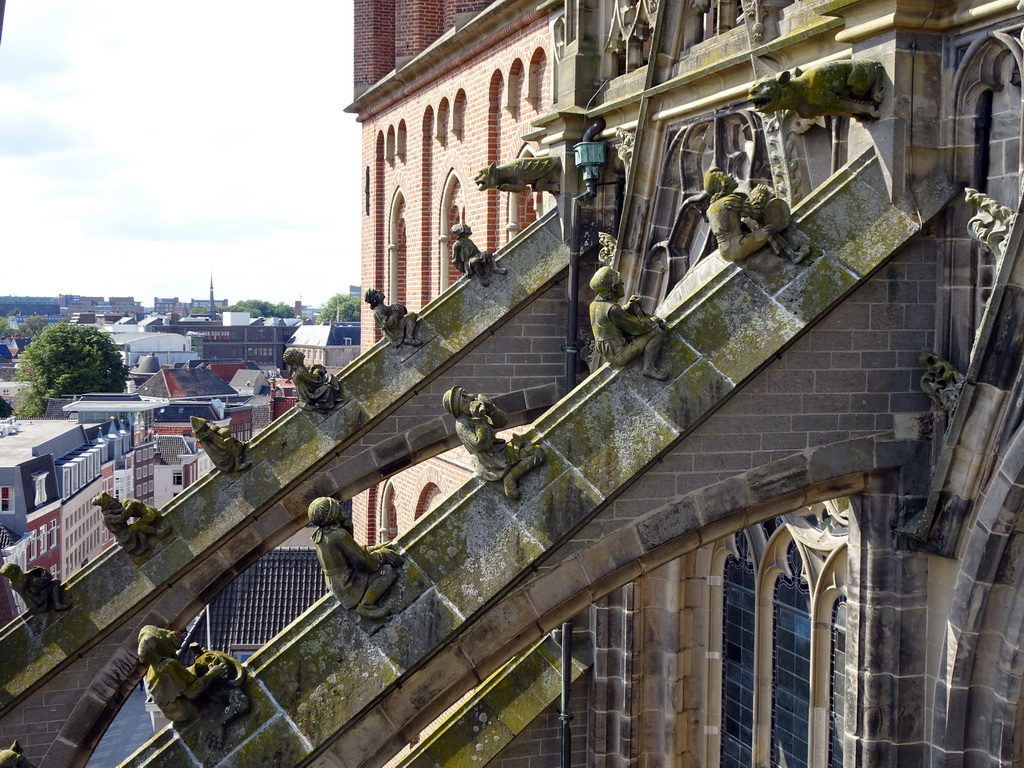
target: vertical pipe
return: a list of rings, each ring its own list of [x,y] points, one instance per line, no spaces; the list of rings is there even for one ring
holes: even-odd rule
[[[562,675],[561,708],[560,716],[561,724],[561,768],[571,768],[571,721],[573,717],[571,710],[571,685],[572,643],[573,627],[572,620],[562,623],[561,636],[561,659]]]

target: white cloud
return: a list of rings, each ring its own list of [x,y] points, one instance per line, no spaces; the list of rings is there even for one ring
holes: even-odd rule
[[[248,298],[316,303],[359,280],[359,124],[342,110],[351,94],[351,1],[303,0],[285,6],[268,0],[210,0],[160,5],[129,0],[36,0],[8,5],[0,53],[0,249],[15,272],[3,293],[133,295],[148,304],[155,295],[203,296],[212,270],[218,295],[233,300]]]

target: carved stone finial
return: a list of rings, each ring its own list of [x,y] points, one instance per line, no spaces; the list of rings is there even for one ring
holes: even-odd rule
[[[0,568],[0,573],[10,581],[12,589],[21,597],[26,606],[29,616],[34,616],[62,611],[71,607],[64,585],[47,570],[38,566],[25,571],[16,563],[4,563]]]
[[[968,230],[972,239],[986,247],[994,254],[998,256],[1002,254],[1003,244],[1007,236],[1015,214],[1012,210],[1000,204],[986,195],[973,188],[966,188],[965,193],[965,200],[976,208],[978,212],[968,221]]]
[[[404,559],[391,542],[372,547],[364,547],[354,540],[351,516],[340,502],[328,497],[319,497],[308,506],[309,521],[318,526],[312,537],[327,587],[345,609],[353,609],[360,615],[374,620],[390,616],[390,609],[378,604],[395,582]]]
[[[324,366],[316,364],[308,368],[304,365],[304,354],[296,348],[289,348],[284,352],[283,360],[289,368],[292,381],[295,387],[301,408],[326,413],[332,411],[343,399],[340,383],[334,375],[328,372]]]
[[[481,251],[470,238],[472,231],[468,224],[460,223],[452,227],[451,234],[456,237],[451,247],[451,262],[459,271],[468,276],[477,278],[484,287],[488,286],[493,275],[507,275],[507,269],[497,266],[493,254],[489,251]]]
[[[188,668],[177,659],[178,637],[176,632],[147,624],[139,631],[137,654],[140,662],[149,666],[145,676],[146,688],[153,700],[165,717],[178,727],[198,718],[207,708],[222,707],[217,714],[210,713],[219,723],[223,729],[250,709],[251,704],[242,687],[248,672],[236,658],[222,652],[204,649],[197,644],[190,645],[196,661]]]
[[[635,134],[620,126],[615,129],[616,138],[620,141],[617,147],[617,152],[619,159],[625,164],[627,175],[631,166],[633,157],[635,138]]]
[[[623,306],[617,303],[624,295],[624,287],[619,273],[608,265],[598,269],[590,282],[590,286],[597,294],[590,307],[591,324],[594,337],[594,352],[602,360],[617,368],[624,367],[633,360],[643,356],[643,376],[657,380],[666,380],[670,373],[657,364],[668,330],[664,320],[643,310],[640,296],[634,295]]]
[[[791,109],[806,119],[826,115],[851,117],[862,121],[879,117],[879,107],[884,99],[885,73],[883,65],[872,60],[833,62],[805,71],[798,68],[757,80],[749,90],[748,97],[758,111],[768,113]]]
[[[215,467],[222,472],[227,473],[239,472],[249,468],[252,464],[245,460],[246,443],[239,441],[231,435],[230,428],[210,425],[206,420],[199,417],[191,417],[190,421],[194,434],[203,446]]]
[[[364,297],[365,302],[369,305],[373,313],[376,324],[383,334],[395,348],[405,345],[415,347],[421,346],[423,342],[415,338],[415,332],[418,319],[416,313],[409,312],[404,305],[397,303],[389,305],[385,303],[385,296],[380,290],[373,288],[367,290]]]
[[[597,259],[603,266],[612,266],[617,248],[617,239],[612,234],[604,232],[599,232],[598,237],[601,247],[598,253]]]
[[[0,768],[34,768],[33,764],[28,761],[23,755],[23,751],[18,741],[14,741],[10,748],[6,749],[0,750]]]
[[[919,359],[927,369],[921,380],[921,389],[946,412],[952,412],[955,408],[960,396],[965,380],[965,376],[956,370],[953,364],[937,355],[933,350],[923,346]]]
[[[749,195],[737,191],[738,183],[735,177],[719,168],[711,168],[704,176],[704,190],[710,204],[705,215],[717,240],[719,253],[726,260],[731,262],[742,261],[765,246],[771,247],[776,255],[788,257],[793,263],[800,263],[812,252],[809,243],[796,248],[779,233],[789,225],[791,217],[789,206],[769,188],[763,185],[756,186]],[[753,222],[755,226],[746,226],[745,221]]]
[[[508,415],[485,396],[469,394],[463,387],[455,386],[443,395],[443,407],[456,419],[456,432],[465,447],[471,454],[477,476],[488,482],[501,482],[505,496],[514,501],[520,498],[518,482],[521,477],[544,462],[545,457],[541,448],[529,442],[521,435],[515,434],[507,441],[497,437],[497,431],[508,425]]]
[[[561,162],[558,157],[527,157],[517,159],[505,164],[492,163],[478,171],[474,179],[480,191],[491,189],[507,192],[522,192],[530,185],[535,192],[549,192],[556,195],[560,192]]]
[[[152,550],[152,539],[165,537],[171,530],[171,525],[155,508],[136,499],[121,500],[104,492],[92,498],[92,505],[100,508],[101,519],[104,525],[114,537],[118,545],[129,555],[138,558]]]

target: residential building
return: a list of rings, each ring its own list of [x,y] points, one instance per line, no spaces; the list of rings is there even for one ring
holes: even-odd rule
[[[294,335],[287,340],[287,347],[297,348],[304,354],[307,365],[320,364],[329,369],[339,369],[353,360],[360,352],[360,323],[356,322],[332,323],[317,325],[303,325],[294,329]]]

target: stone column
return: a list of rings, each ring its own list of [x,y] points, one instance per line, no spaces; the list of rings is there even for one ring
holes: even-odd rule
[[[924,554],[902,550],[897,545],[895,530],[902,500],[897,473],[891,473],[876,480],[870,492],[851,499],[853,511],[849,539],[847,662],[845,765],[878,768],[913,768],[925,765],[924,732],[926,706],[925,697],[927,560]]]

